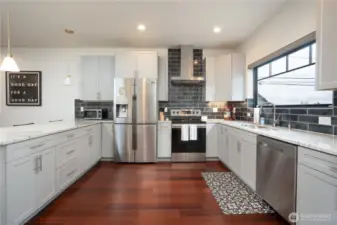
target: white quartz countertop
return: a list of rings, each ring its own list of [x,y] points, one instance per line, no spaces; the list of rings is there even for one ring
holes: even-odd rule
[[[319,151],[325,153],[337,156],[337,136],[322,134],[306,131],[297,130],[279,127],[274,128],[270,126],[265,126],[268,128],[258,128],[251,123],[247,122],[240,121],[236,121],[214,120],[211,119],[206,122],[209,123],[215,123],[222,124],[260,135],[268,137],[303,147],[308,148]]]
[[[60,122],[44,124],[40,124],[24,126],[16,127],[0,127],[0,146],[12,144],[19,142],[28,140],[41,137],[66,131],[83,127],[106,122],[111,122],[113,121],[91,120],[73,120],[75,121],[64,122]]]

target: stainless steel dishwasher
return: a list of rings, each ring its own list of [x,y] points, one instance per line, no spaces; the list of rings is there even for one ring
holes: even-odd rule
[[[257,157],[257,194],[273,207],[281,216],[289,222],[288,218],[289,214],[296,211],[296,191],[297,169],[297,146],[261,136],[258,136]]]

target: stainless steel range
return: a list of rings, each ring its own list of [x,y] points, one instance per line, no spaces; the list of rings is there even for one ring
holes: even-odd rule
[[[201,110],[195,109],[172,109],[170,115],[171,113],[172,127],[172,137],[171,141],[172,151],[172,162],[202,162],[206,161],[206,123],[201,120]]]

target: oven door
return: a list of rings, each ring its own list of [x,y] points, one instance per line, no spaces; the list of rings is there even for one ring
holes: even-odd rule
[[[202,162],[206,161],[206,126],[202,125],[198,127],[197,138],[198,136],[197,140],[183,141],[181,139],[181,126],[179,125],[172,125],[172,137],[171,141],[172,151],[172,161],[175,162]]]

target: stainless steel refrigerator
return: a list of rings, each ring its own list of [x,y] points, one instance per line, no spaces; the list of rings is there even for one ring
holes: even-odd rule
[[[116,162],[137,163],[148,163],[156,161],[157,143],[157,121],[158,113],[157,90],[157,79],[131,78],[114,78],[114,139],[115,147],[114,158]]]

